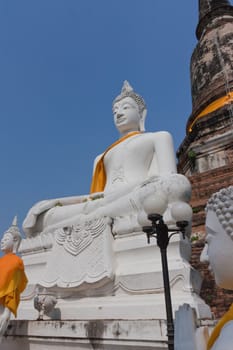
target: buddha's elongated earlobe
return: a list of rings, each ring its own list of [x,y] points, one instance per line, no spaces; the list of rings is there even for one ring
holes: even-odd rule
[[[139,124],[139,130],[142,132],[146,131],[145,130],[145,120],[147,113],[147,109],[144,109],[142,112],[142,113]]]

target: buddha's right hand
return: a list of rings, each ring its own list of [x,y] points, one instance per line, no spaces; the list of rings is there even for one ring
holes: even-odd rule
[[[36,223],[37,217],[41,214],[56,206],[62,205],[61,204],[59,201],[59,199],[51,199],[49,200],[44,200],[37,203],[30,209],[23,223],[23,227],[24,229],[28,229],[33,228]]]
[[[23,223],[23,228],[25,232],[25,233],[29,230],[33,228],[36,224],[37,219],[40,214],[44,213],[52,208],[62,206],[75,204],[84,202],[84,201],[89,197],[85,195],[83,196],[76,196],[60,198],[44,200],[37,203],[30,209]]]

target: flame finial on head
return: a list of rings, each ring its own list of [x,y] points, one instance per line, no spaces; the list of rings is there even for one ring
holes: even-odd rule
[[[128,92],[133,92],[133,88],[132,87],[127,80],[125,80],[122,87],[121,94],[130,93]]]

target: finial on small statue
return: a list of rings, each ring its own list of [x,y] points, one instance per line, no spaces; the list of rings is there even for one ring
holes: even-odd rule
[[[13,238],[14,242],[13,252],[16,253],[18,249],[22,238],[20,232],[20,231],[17,224],[17,215],[15,215],[12,222],[11,226],[4,232],[3,237],[6,234],[11,234]]]
[[[12,226],[17,226],[17,215],[14,216],[16,217],[14,217],[12,222]]]

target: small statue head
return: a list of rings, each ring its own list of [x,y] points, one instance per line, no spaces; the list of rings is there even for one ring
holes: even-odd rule
[[[133,89],[127,81],[125,81],[121,90],[121,94],[114,99],[113,103],[113,107],[114,121],[117,127],[120,131],[126,128],[124,125],[128,124],[129,131],[136,131],[135,129],[142,132],[145,131],[145,120],[147,112],[146,106],[145,102],[142,97],[133,91]],[[132,122],[133,119],[134,125]],[[126,116],[126,118],[123,117]]]
[[[11,252],[16,253],[19,247],[21,241],[21,237],[19,229],[17,225],[17,217],[15,217],[13,221],[11,226],[5,231],[1,240],[1,249],[5,254]]]
[[[209,262],[210,268],[214,274],[216,282],[220,287],[228,289],[233,289],[233,271],[232,267],[233,261],[233,186],[222,189],[218,192],[212,195],[207,204],[206,209],[206,245],[202,252],[201,259]]]

